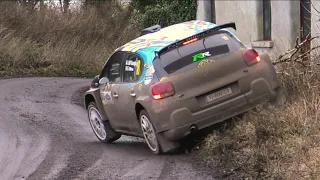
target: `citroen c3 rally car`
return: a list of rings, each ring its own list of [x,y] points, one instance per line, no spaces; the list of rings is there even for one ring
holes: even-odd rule
[[[226,28],[236,29],[235,23],[217,25],[209,22],[194,20],[162,28],[158,25],[143,30],[142,35],[116,50],[106,62],[100,74],[94,78],[90,88],[85,94],[85,105],[88,111],[89,122],[95,134],[100,141],[110,143],[120,138],[122,134],[140,137],[144,137],[148,146],[153,153],[167,152],[179,148],[179,140],[191,133],[245,112],[253,108],[262,101],[268,100],[271,104],[278,102],[282,95],[281,88],[271,61],[267,54],[259,55],[254,49],[248,48]]]

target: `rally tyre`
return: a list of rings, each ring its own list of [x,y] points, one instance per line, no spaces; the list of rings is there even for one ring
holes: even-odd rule
[[[155,154],[160,154],[161,152],[161,150],[158,139],[157,134],[154,127],[148,114],[145,110],[142,110],[139,115],[139,120],[143,135],[150,150]]]
[[[100,141],[106,143],[111,143],[114,141],[118,140],[121,136],[121,135],[115,132],[111,127],[109,123],[109,121],[104,121],[99,111],[95,102],[90,102],[88,106],[88,116],[90,124],[91,127],[94,133],[99,140]]]

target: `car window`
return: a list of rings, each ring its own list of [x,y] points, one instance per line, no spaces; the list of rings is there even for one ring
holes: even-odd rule
[[[134,54],[129,54],[125,60],[124,61],[124,67],[123,65],[124,70],[123,73],[124,71],[123,79],[124,77],[124,82],[135,82],[139,80],[141,76],[141,74],[143,70],[143,60],[138,56]]]
[[[121,81],[121,65],[123,57],[123,53],[122,52],[118,52],[114,54],[113,54],[107,62],[102,72],[100,77],[106,77],[108,78],[110,83],[120,83]]]
[[[198,62],[199,62],[203,59],[217,59],[226,55],[234,52],[238,50],[243,47],[244,47],[242,43],[237,40],[231,33],[222,30],[210,36],[196,42],[190,44],[168,52],[164,54],[160,57],[164,70],[169,74],[177,72],[183,72],[193,68],[197,67]]]

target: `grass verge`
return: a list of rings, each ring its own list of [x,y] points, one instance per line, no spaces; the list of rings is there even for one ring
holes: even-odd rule
[[[272,107],[266,104],[262,104],[256,109],[245,114],[243,118],[235,118],[229,122],[224,123],[205,139],[200,153],[209,165],[215,169],[219,169],[219,173],[217,177],[220,179],[320,179],[320,77],[320,68],[314,62],[319,61],[318,58],[310,61],[306,67],[297,62],[288,62],[277,67],[280,73],[280,77],[287,96],[287,102],[279,108]]]
[[[21,5],[13,1],[0,1],[0,76],[21,76],[25,75],[30,76],[72,76],[91,77],[95,75],[99,72],[109,55],[119,46],[132,39],[138,35],[138,28],[132,16],[133,11],[128,7],[124,7],[112,1],[106,1],[106,3],[98,7],[89,5],[78,11],[77,10],[64,12],[59,11],[53,7],[49,8],[44,6],[39,9],[35,9],[29,6]]]

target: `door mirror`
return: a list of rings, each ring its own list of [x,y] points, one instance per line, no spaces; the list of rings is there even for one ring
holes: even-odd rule
[[[106,77],[104,77],[99,80],[99,84],[102,85],[107,84],[109,81],[110,80]]]

